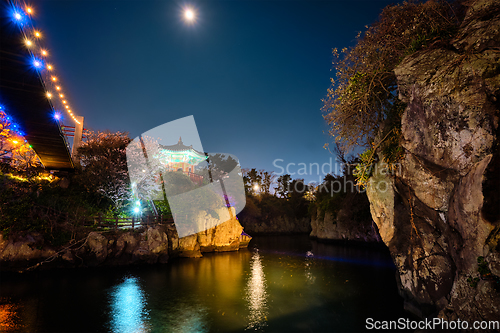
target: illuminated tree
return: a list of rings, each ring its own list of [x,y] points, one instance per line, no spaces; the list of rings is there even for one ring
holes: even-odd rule
[[[89,131],[87,135],[87,139],[78,150],[79,159],[82,167],[82,171],[78,178],[81,183],[91,192],[98,192],[113,202],[115,208],[120,211],[128,204],[131,197],[131,190],[127,168],[126,151],[125,151],[127,144],[131,141],[127,133],[119,132],[114,133],[108,132],[95,132]]]
[[[12,124],[10,120],[4,112],[0,110],[0,158],[4,158],[11,155],[14,148],[13,140],[12,135],[13,136]]]
[[[0,159],[2,160],[16,170],[24,173],[28,178],[37,174],[37,169],[41,167],[41,164],[36,154],[30,145],[25,140],[15,128],[15,126],[5,112],[0,110]]]

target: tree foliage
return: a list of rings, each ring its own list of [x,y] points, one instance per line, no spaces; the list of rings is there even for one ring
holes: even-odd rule
[[[351,48],[345,48],[340,51],[333,49],[333,65],[336,71],[335,79],[331,79],[331,85],[324,100],[324,118],[331,127],[330,133],[347,152],[357,146],[368,146],[379,145],[375,142],[377,135],[389,141],[398,136],[396,126],[404,106],[398,99],[396,78],[393,70],[405,56],[425,47],[444,42],[451,38],[456,30],[460,21],[461,9],[459,1],[451,2],[444,0],[430,0],[426,2],[416,1],[405,2],[384,8],[377,21],[364,32],[358,34],[356,45]],[[389,131],[395,132],[386,136]]]
[[[24,176],[30,179],[37,175],[39,170],[42,166],[36,154],[30,145],[25,140],[16,129],[9,116],[4,112],[0,110],[0,160],[11,168],[18,172],[22,172]]]
[[[78,150],[78,153],[82,169],[79,179],[89,192],[97,192],[113,202],[115,209],[118,211],[126,205],[131,196],[129,180],[127,168],[126,151],[125,151],[127,144],[131,141],[127,133],[119,132],[114,133],[108,132],[88,132],[87,139]]]

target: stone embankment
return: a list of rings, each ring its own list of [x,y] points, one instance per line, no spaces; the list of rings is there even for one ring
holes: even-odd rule
[[[144,227],[133,230],[123,230],[102,232],[92,231],[86,237],[57,248],[47,245],[40,233],[29,233],[22,235],[18,235],[5,239],[0,234],[0,263],[2,269],[26,270],[41,266],[46,267],[73,267],[88,266],[166,263],[170,258],[179,257],[202,257],[202,253],[209,252],[235,251],[242,247],[246,247],[250,240],[249,236],[242,235],[243,228],[235,217],[212,228],[186,237],[179,238],[174,226],[159,225],[150,227]]]

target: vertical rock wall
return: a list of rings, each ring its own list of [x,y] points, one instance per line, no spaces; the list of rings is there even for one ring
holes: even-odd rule
[[[405,154],[398,172],[393,175],[384,173],[380,163],[368,187],[372,215],[383,241],[389,248],[399,271],[400,287],[409,307],[423,316],[434,315],[449,319],[476,320],[498,320],[500,316],[500,219],[499,180],[500,164],[498,128],[500,97],[500,3],[495,0],[473,1],[454,41],[449,45],[435,45],[405,58],[396,69],[401,99],[408,105],[402,117],[402,144]]]

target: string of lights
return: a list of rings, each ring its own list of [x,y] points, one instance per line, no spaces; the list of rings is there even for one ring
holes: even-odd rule
[[[49,60],[50,56],[50,52],[43,46],[42,42],[44,35],[40,30],[36,28],[33,21],[34,11],[33,7],[19,1],[12,0],[11,5],[11,14],[14,20],[20,29],[24,40],[24,44],[29,52],[31,57],[31,66],[36,70],[40,77],[45,88],[47,98],[51,104],[54,111],[54,118],[59,122],[62,117],[62,113],[58,110],[64,110],[78,125],[80,123],[70,105],[67,93],[63,88],[60,78],[57,74],[55,67]]]

